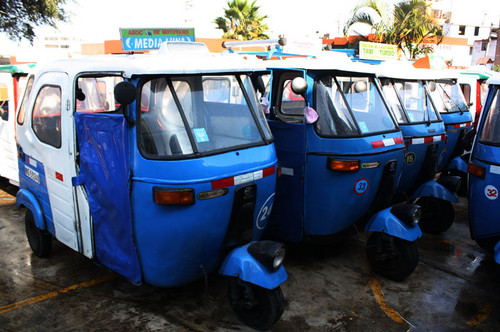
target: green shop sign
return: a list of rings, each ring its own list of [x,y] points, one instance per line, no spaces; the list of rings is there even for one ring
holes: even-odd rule
[[[194,28],[136,28],[134,29],[120,29],[120,35],[122,43],[122,47],[124,51],[148,50],[153,49],[159,49],[162,43],[166,41],[182,41],[193,42],[195,41]]]
[[[359,58],[369,60],[393,60],[397,59],[397,46],[395,45],[378,43],[364,42],[359,42]]]

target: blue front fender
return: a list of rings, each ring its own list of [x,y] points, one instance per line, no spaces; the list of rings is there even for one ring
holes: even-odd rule
[[[447,168],[451,170],[451,169],[455,169],[464,173],[467,173],[467,163],[460,157],[454,157],[449,163]]]
[[[237,277],[246,282],[254,284],[267,289],[274,289],[287,280],[287,274],[283,266],[280,266],[277,270],[272,271],[263,265],[250,255],[247,249],[250,243],[232,250],[227,256],[219,269],[219,273],[223,275]]]
[[[39,204],[35,196],[28,190],[24,189],[20,189],[16,196],[16,202],[17,208],[25,207],[31,211],[34,217],[36,226],[40,229],[46,230],[46,226],[44,220],[43,213]]]
[[[422,236],[422,233],[418,225],[412,226],[407,225],[395,216],[390,212],[391,208],[387,208],[380,211],[371,218],[365,227],[365,231],[370,232],[379,232],[388,234],[392,236],[397,237],[409,241],[414,241]]]
[[[500,264],[500,241],[495,245],[494,249],[494,253],[495,251],[494,255],[496,263]]]
[[[436,180],[432,180],[423,184],[414,192],[410,198],[414,200],[420,197],[433,197],[452,202],[458,202],[459,200],[456,194],[451,191],[440,184]]]

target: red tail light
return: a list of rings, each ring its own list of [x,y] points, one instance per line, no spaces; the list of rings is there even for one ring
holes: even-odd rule
[[[487,170],[483,167],[472,163],[468,163],[467,168],[468,173],[469,173],[477,177],[484,179],[485,177],[485,172]]]
[[[153,187],[153,199],[155,203],[162,205],[191,205],[195,203],[194,193],[194,189],[177,189],[173,188]]]
[[[355,172],[359,170],[360,161],[358,160],[340,160],[336,159],[328,158],[327,163],[327,168],[331,170],[342,171],[351,172]]]

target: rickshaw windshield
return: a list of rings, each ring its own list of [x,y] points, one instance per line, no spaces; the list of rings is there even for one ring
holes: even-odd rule
[[[487,110],[487,115],[484,121],[484,126],[483,126],[479,135],[479,141],[482,143],[497,145],[500,145],[500,106],[499,89],[496,89],[494,97],[489,110]]]
[[[430,122],[439,120],[437,113],[431,101],[430,97],[426,91],[422,82],[395,82],[393,86],[396,93],[398,95],[401,102],[400,106],[405,113],[409,123],[415,123]]]
[[[432,95],[434,100],[438,103],[438,108],[439,112],[448,113],[460,112],[464,112],[468,111],[466,102],[461,89],[460,90],[459,84],[443,83],[436,83],[436,88]]]
[[[372,78],[366,77],[340,77],[324,76],[316,83],[316,103],[315,107],[319,117],[315,127],[319,135],[323,136],[332,137],[344,136],[349,137],[396,130],[396,125],[392,119],[379,91],[376,87]]]
[[[264,115],[258,105],[251,81],[247,75],[190,75],[181,77],[160,77],[149,80],[142,85],[141,92],[138,133],[139,146],[145,157],[158,158],[167,158],[173,156],[191,155],[199,153],[210,153],[214,151],[227,150],[239,147],[264,143],[272,137]]]

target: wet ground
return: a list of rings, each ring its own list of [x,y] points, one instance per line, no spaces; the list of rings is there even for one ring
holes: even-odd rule
[[[357,235],[338,245],[322,246],[290,246],[286,264],[289,280],[281,286],[285,297],[285,313],[271,331],[463,331],[467,330],[496,331],[500,330],[500,271],[490,256],[486,254],[470,239],[467,221],[467,202],[463,199],[455,205],[456,223],[443,235],[424,235],[418,242],[420,261],[414,273],[403,282],[390,281],[372,273],[365,256],[366,234]],[[0,184],[0,285],[0,331],[252,331],[237,320],[227,300],[225,279],[216,275],[210,276],[207,289],[203,281],[173,289],[164,289],[147,286],[135,286],[93,263],[83,256],[55,241],[50,258],[42,259],[33,255],[26,240],[24,229],[24,211],[16,209],[14,198],[15,189],[3,180]]]

